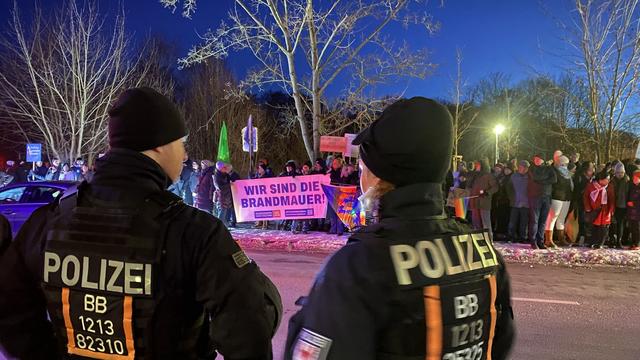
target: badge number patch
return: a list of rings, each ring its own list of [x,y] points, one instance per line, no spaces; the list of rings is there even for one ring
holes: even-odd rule
[[[293,360],[326,360],[333,340],[313,332],[307,329],[303,328],[300,333],[293,352]]]
[[[133,344],[132,325],[132,298],[128,296],[106,296],[94,295],[63,288],[62,293],[63,313],[68,340],[67,349],[68,353],[96,359],[123,360],[131,360],[135,358],[135,352]]]

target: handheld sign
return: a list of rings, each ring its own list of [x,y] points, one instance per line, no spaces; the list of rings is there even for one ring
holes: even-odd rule
[[[254,153],[258,152],[258,131],[257,127],[252,127],[253,130],[251,134],[247,131],[247,127],[242,128],[243,151],[245,152],[249,152],[249,149],[252,148]]]
[[[347,141],[345,137],[329,136],[322,136],[320,144],[320,152],[330,152],[343,153],[345,150]]]
[[[330,178],[325,175],[312,175],[310,176],[282,177],[248,180],[240,180],[233,182],[231,186],[235,212],[238,222],[273,220],[296,220],[322,218],[326,217],[327,201],[321,185],[330,183]]]
[[[33,143],[31,144],[27,144],[26,147],[26,161],[29,162],[35,162],[42,161],[42,149],[41,144],[37,143]]]

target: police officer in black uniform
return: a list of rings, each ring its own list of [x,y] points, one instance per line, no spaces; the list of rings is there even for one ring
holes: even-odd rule
[[[243,252],[219,220],[207,213],[185,205],[180,198],[165,190],[180,175],[184,153],[185,124],[175,105],[162,95],[149,88],[137,88],[124,91],[109,112],[109,153],[98,160],[94,180],[33,213],[0,261],[0,343],[6,355],[21,359],[214,359],[217,351],[227,359],[272,359],[271,342],[281,316],[281,301],[276,287]]]
[[[290,320],[285,359],[299,360],[322,359],[340,360],[365,359],[426,359],[431,360],[484,359],[505,360],[512,345],[514,332],[509,280],[502,257],[493,247],[486,232],[472,230],[467,226],[447,217],[443,209],[442,183],[449,166],[452,149],[452,119],[447,109],[433,100],[417,97],[407,100],[401,100],[389,106],[374,123],[360,134],[353,143],[360,145],[363,201],[370,209],[378,211],[378,222],[353,235],[346,246],[333,255],[319,274],[309,295],[302,300],[303,308]]]

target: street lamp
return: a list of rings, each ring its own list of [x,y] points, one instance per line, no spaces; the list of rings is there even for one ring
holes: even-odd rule
[[[498,163],[499,159],[499,155],[498,140],[500,134],[504,132],[505,128],[502,124],[497,124],[494,128],[494,132],[496,137],[495,140],[495,163]]]

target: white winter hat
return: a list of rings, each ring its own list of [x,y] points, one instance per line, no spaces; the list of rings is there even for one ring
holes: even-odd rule
[[[623,174],[625,173],[625,169],[624,164],[618,161],[614,166],[614,173],[619,173]]]
[[[560,166],[567,166],[569,164],[569,160],[566,156],[562,155],[563,156],[560,156],[558,161]]]

